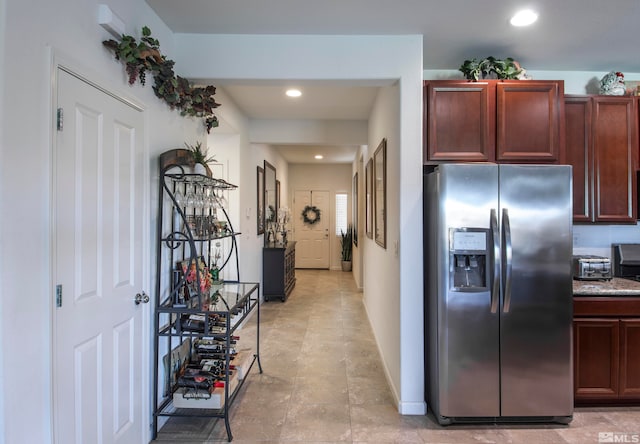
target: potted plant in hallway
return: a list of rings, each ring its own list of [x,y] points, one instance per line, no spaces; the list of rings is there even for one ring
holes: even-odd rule
[[[342,264],[342,271],[351,271],[352,267],[352,253],[353,231],[353,225],[349,224],[346,232],[341,230],[341,246],[342,252],[341,256]]]

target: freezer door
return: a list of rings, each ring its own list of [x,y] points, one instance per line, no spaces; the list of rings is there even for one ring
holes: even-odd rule
[[[573,411],[572,358],[571,342],[572,320],[572,280],[571,276],[572,238],[571,166],[500,165],[500,195],[503,250],[502,276],[504,293],[501,303],[500,343],[501,347],[501,416],[571,416]],[[505,260],[511,255],[510,264]]]
[[[436,380],[437,399],[434,403],[442,417],[476,417],[499,416],[499,314],[497,299],[492,313],[491,286],[495,283],[492,273],[488,273],[489,289],[482,291],[455,291],[450,284],[449,273],[454,264],[449,254],[451,229],[470,228],[490,230],[490,212],[498,210],[498,170],[495,164],[448,164],[439,166],[436,189],[433,199],[437,202],[428,216],[426,238],[432,240],[426,247],[430,257],[428,279],[438,279],[437,291],[430,294],[431,302],[429,308],[437,311],[437,320],[434,333],[437,339],[432,345],[437,348],[437,359],[432,360],[436,366],[432,373]],[[493,238],[488,230],[487,245],[490,251],[489,259],[494,259]]]

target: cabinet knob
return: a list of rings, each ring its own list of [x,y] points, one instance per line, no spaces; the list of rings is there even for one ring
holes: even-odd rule
[[[150,298],[149,297],[144,291],[141,293],[136,294],[134,301],[136,305],[138,305],[142,303],[148,303]]]

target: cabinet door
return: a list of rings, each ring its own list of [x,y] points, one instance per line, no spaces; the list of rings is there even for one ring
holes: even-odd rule
[[[592,106],[590,97],[584,96],[565,96],[565,156],[564,163],[573,166],[573,221],[578,222],[590,222],[592,218],[592,209],[593,181],[592,177],[593,165],[593,155],[590,149],[591,137]]]
[[[635,398],[640,399],[640,319],[622,319],[620,322],[621,350],[620,359],[620,397],[625,398]]]
[[[495,83],[485,82],[450,81],[425,81],[424,96],[425,133],[424,140],[425,148],[424,157],[425,161],[495,161]]]
[[[594,206],[596,222],[636,223],[637,204],[636,175],[638,153],[636,103],[634,98],[626,97],[596,96],[593,100],[593,127],[592,132],[594,156]]]
[[[574,319],[574,379],[575,399],[578,401],[582,399],[616,399],[618,395],[619,381],[619,319],[583,318],[585,319]]]
[[[564,132],[562,128],[564,120],[563,82],[557,81],[515,81],[497,83],[496,97],[497,119],[497,125],[496,144],[498,161],[558,163],[560,159],[562,144],[564,140]]]

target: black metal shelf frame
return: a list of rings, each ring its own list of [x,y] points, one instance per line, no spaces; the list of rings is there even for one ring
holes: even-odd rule
[[[259,339],[260,335],[260,293],[259,284],[241,282],[236,238],[240,233],[234,232],[228,213],[222,205],[215,208],[225,217],[215,218],[213,208],[187,208],[185,203],[176,198],[176,194],[186,195],[187,186],[198,190],[203,194],[234,190],[238,187],[221,179],[185,172],[187,165],[184,150],[172,150],[160,156],[160,179],[158,201],[156,283],[155,289],[154,326],[153,415],[153,439],[157,438],[159,418],[170,416],[197,417],[215,417],[224,419],[228,441],[233,439],[229,421],[229,409],[248,376],[239,379],[234,389],[230,390],[230,378],[228,369],[224,375],[224,406],[219,409],[179,409],[173,406],[173,394],[179,387],[171,385],[171,372],[165,371],[161,381],[159,369],[163,364],[163,356],[171,356],[172,349],[186,340],[205,337],[218,339],[224,342],[226,370],[230,365],[233,333],[247,322],[255,309],[256,323],[256,337],[255,352],[248,363],[245,374],[250,373],[256,361],[261,374]],[[235,265],[234,281],[214,282],[212,288],[216,290],[215,297],[210,296],[211,290],[204,292],[201,284],[212,263],[212,247],[214,242],[225,242],[229,249],[223,256],[215,259],[223,259],[219,268],[221,272],[232,260]],[[185,298],[186,274],[178,270],[177,263],[183,261],[196,264],[195,284],[189,292],[189,299]],[[203,315],[204,325],[202,331],[184,330],[181,324],[181,316],[194,314]],[[216,222],[200,232],[193,226],[194,222]],[[210,319],[224,319],[224,326],[216,325],[214,332]],[[200,257],[207,266],[204,271],[198,266]]]

